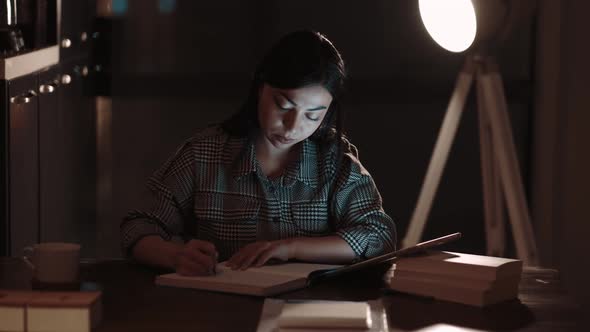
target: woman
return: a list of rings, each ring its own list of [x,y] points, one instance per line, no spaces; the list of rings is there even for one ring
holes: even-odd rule
[[[127,216],[121,225],[122,244],[126,254],[145,264],[171,268],[184,275],[201,275],[213,273],[218,259],[236,270],[264,264],[271,260],[285,261],[290,260],[326,263],[345,264],[394,250],[396,243],[395,224],[382,208],[380,195],[371,177],[358,160],[356,148],[342,136],[338,103],[345,77],[344,64],[338,51],[326,37],[314,31],[302,30],[285,35],[270,51],[257,68],[248,99],[238,113],[220,125],[206,128],[184,143],[179,149],[147,183],[154,195],[152,211],[134,211]],[[170,241],[177,236],[184,237],[184,243]]]

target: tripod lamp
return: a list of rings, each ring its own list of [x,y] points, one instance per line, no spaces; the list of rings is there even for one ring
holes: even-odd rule
[[[493,55],[519,20],[532,12],[534,0],[419,0],[420,15],[427,31],[437,44],[452,52],[466,52],[465,63],[458,76],[434,149],[420,193],[402,247],[408,247],[419,242],[461,117],[472,84],[476,86],[481,158],[484,214],[488,256],[505,256],[505,207],[507,211],[518,257],[527,265],[538,265],[537,249],[514,144],[501,75]]]

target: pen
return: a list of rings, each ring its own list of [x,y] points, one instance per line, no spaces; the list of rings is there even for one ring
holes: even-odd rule
[[[217,268],[216,268],[218,260],[218,254],[219,253],[215,252],[214,257],[214,263],[212,271],[212,274],[215,275],[217,274]]]

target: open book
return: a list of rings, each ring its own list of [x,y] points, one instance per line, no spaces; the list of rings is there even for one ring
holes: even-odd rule
[[[331,278],[347,273],[360,270],[380,264],[389,262],[394,259],[426,250],[455,240],[461,237],[461,233],[454,233],[445,236],[422,242],[412,246],[388,253],[349,265],[336,265],[301,263],[286,263],[275,265],[268,265],[260,267],[252,267],[245,270],[232,270],[223,262],[216,265],[217,274],[212,276],[187,277],[172,273],[157,276],[155,282],[159,285],[188,288],[261,296],[272,296],[284,292],[299,289],[326,279]]]
[[[177,287],[191,288],[214,291],[261,296],[272,296],[281,293],[306,287],[308,276],[314,271],[337,268],[342,266],[340,265],[313,264],[307,263],[288,263],[273,265],[267,265],[259,267],[251,267],[245,270],[233,270],[225,265],[225,261],[217,264],[216,268],[217,274],[209,276],[182,276],[176,273],[160,275],[156,277],[155,283],[159,285]]]

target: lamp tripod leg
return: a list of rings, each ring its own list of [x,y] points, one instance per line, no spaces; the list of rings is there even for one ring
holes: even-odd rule
[[[472,59],[468,58],[463,68],[458,76],[455,87],[446,112],[434,149],[416,206],[409,224],[405,237],[402,242],[402,247],[406,247],[414,245],[418,243],[422,234],[439,182],[451,148],[472,82],[473,82],[474,70]]]
[[[485,110],[489,117],[493,147],[500,173],[500,177],[510,220],[518,257],[527,265],[538,265],[538,259],[536,245],[524,192],[523,183],[521,177],[508,114],[506,99],[504,95],[502,80],[493,63],[491,69],[477,77],[481,83],[485,106]]]
[[[494,149],[490,124],[484,100],[483,89],[481,81],[479,78],[482,69],[478,67],[475,78],[477,91],[477,100],[479,127],[481,159],[483,199],[486,241],[486,254],[490,256],[503,257],[505,253],[505,228],[504,207],[498,167],[493,154]]]

